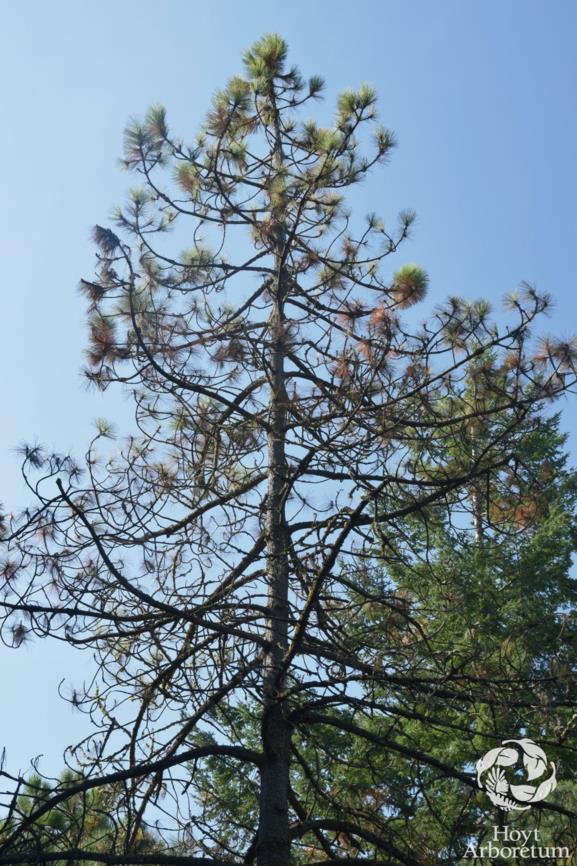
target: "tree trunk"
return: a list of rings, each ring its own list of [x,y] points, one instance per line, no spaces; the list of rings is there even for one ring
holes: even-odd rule
[[[473,524],[476,544],[480,546],[484,540],[483,515],[484,506],[483,505],[483,493],[480,481],[477,480],[472,483],[471,493]],[[471,455],[473,459],[477,459],[477,449],[476,444],[473,444]]]
[[[284,503],[287,468],[285,448],[286,414],[286,393],[284,380],[283,269],[280,264],[277,291],[269,321],[271,340],[271,388],[269,422],[271,427],[268,439],[268,485],[265,518],[266,522],[268,599],[267,636],[270,642],[270,648],[265,655],[263,673],[263,696],[262,741],[264,760],[261,773],[260,810],[257,856],[258,866],[287,866],[289,857],[288,814],[290,730],[284,716],[284,709],[278,698],[283,686],[281,663],[288,646],[288,595],[289,573]]]

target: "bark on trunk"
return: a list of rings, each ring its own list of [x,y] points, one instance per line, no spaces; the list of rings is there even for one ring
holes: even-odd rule
[[[483,494],[480,481],[476,479],[473,483],[471,490],[471,497],[473,508],[473,522],[476,544],[480,546],[484,540],[483,515]],[[472,453],[473,460],[477,458],[477,447],[473,444]]]
[[[285,720],[283,707],[279,700],[279,693],[283,685],[280,666],[288,645],[288,594],[289,574],[284,504],[287,469],[285,450],[286,404],[284,361],[283,299],[284,283],[281,264],[269,324],[271,339],[271,387],[269,420],[271,428],[268,438],[268,483],[266,511],[268,601],[267,635],[271,646],[264,659],[262,737],[264,760],[261,772],[260,812],[257,853],[257,866],[287,866],[290,851],[288,815],[290,730]]]

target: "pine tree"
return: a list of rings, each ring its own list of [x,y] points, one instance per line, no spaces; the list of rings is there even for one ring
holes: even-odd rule
[[[493,322],[487,305],[452,298],[418,325],[407,310],[426,297],[428,274],[417,264],[387,265],[408,235],[414,214],[405,211],[394,228],[373,214],[361,222],[347,208],[346,193],[390,157],[395,137],[376,121],[376,93],[368,86],[341,94],[332,125],[322,128],[305,114],[323,90],[318,76],[305,81],[287,62],[287,45],[273,34],[258,41],[244,56],[244,73],[217,94],[200,134],[191,146],[174,137],[159,106],[126,130],[125,166],[140,180],[112,228],[95,228],[98,264],[95,279],[80,282],[90,308],[87,380],[102,390],[119,383],[134,402],[135,433],[115,445],[112,426],[101,421],[84,463],[31,446],[24,448],[24,470],[37,499],[36,508],[6,522],[2,634],[17,645],[33,633],[92,650],[99,666],[94,684],[72,696],[76,707],[91,714],[95,734],[76,753],[86,789],[122,781],[123,793],[112,816],[119,830],[108,862],[138,863],[137,841],[147,817],[159,809],[172,840],[154,862],[170,863],[184,846],[189,864],[348,863],[367,850],[372,863],[413,863],[420,856],[388,821],[374,834],[348,791],[358,767],[352,765],[327,799],[321,795],[326,762],[357,743],[371,743],[382,762],[403,754],[420,773],[443,773],[473,790],[475,778],[430,753],[373,733],[366,713],[379,714],[378,689],[393,688],[402,696],[468,701],[473,687],[478,702],[493,707],[487,672],[473,670],[473,682],[465,685],[459,668],[441,669],[404,649],[401,636],[411,599],[390,601],[397,620],[389,625],[399,648],[385,660],[377,654],[372,634],[354,625],[374,599],[374,585],[349,579],[373,557],[376,542],[397,550],[412,520],[424,535],[435,509],[493,484],[507,483],[514,509],[524,465],[513,444],[536,400],[553,400],[575,383],[575,344],[551,339],[535,347],[528,332],[550,301],[529,285],[507,298],[511,314],[502,327]],[[4,837],[0,862],[9,863],[13,845],[55,805],[50,797]],[[225,773],[230,812],[220,815],[206,786],[212,761]],[[485,398],[472,402],[469,377],[474,364],[485,379]],[[484,425],[484,438],[473,451],[460,447],[476,425]]]
[[[10,855],[16,861],[25,862],[29,859],[26,855],[33,851],[44,860],[50,860],[58,864],[65,862],[70,866],[75,866],[73,851],[89,851],[97,854],[105,854],[116,846],[119,828],[113,818],[115,804],[121,792],[116,785],[83,790],[64,798],[61,803],[56,803],[18,837]],[[69,791],[83,781],[80,776],[66,769],[59,778],[51,783],[36,774],[20,781],[19,792],[13,801],[7,817],[3,819],[1,826],[4,834],[13,833],[36,810],[54,797],[55,790]],[[135,852],[152,854],[159,849],[160,840],[147,830],[142,830],[135,845]],[[68,852],[65,860],[58,859],[61,851]]]

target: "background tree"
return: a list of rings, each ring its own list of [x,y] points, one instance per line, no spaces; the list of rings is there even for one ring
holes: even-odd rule
[[[491,320],[487,304],[452,299],[419,324],[406,310],[425,297],[428,279],[423,268],[406,263],[391,274],[386,261],[406,238],[414,215],[405,211],[394,229],[372,214],[363,223],[353,218],[343,197],[378,164],[386,161],[394,144],[392,133],[376,124],[375,94],[368,85],[341,95],[330,127],[300,117],[323,87],[317,76],[306,82],[287,63],[284,40],[274,35],[262,38],[244,56],[245,71],[216,96],[204,127],[192,146],[172,136],[160,107],[127,129],[125,164],[142,182],[116,216],[117,231],[97,226],[98,264],[96,279],[80,283],[90,305],[89,381],[102,389],[119,382],[134,401],[135,433],[107,449],[113,429],[103,421],[81,467],[71,457],[25,448],[24,474],[38,501],[34,510],[7,521],[3,636],[18,645],[30,632],[92,650],[99,665],[94,683],[71,697],[75,705],[90,714],[95,730],[73,751],[87,790],[122,781],[124,791],[113,812],[119,832],[108,861],[140,863],[136,844],[148,815],[161,813],[166,846],[155,862],[174,862],[184,846],[190,864],[324,862],[350,862],[344,842],[381,864],[423,862],[419,839],[410,842],[390,821],[371,832],[345,784],[330,792],[331,806],[316,792],[325,772],[329,729],[337,749],[370,741],[380,756],[409,758],[417,779],[439,773],[473,789],[473,774],[420,748],[373,731],[389,716],[380,691],[394,691],[397,701],[455,701],[490,708],[515,701],[519,684],[495,682],[494,672],[473,668],[467,674],[401,641],[385,656],[372,633],[354,625],[365,606],[375,604],[407,618],[412,600],[357,578],[374,558],[377,543],[398,551],[412,520],[425,544],[428,524],[438,533],[436,508],[472,500],[486,486],[507,485],[512,502],[522,494],[523,465],[515,444],[536,400],[553,399],[573,386],[576,346],[554,339],[533,346],[528,329],[549,303],[529,285],[507,299],[512,317],[502,328]],[[257,797],[224,817],[217,815],[206,792],[206,775],[217,758],[241,792],[249,784]],[[78,786],[58,785],[53,796],[5,833],[0,862],[13,862],[12,846],[56,804],[79,793]],[[485,381],[482,400],[470,395],[473,367]],[[484,432],[473,448],[463,448],[477,426]]]
[[[39,820],[30,825],[24,833],[19,834],[11,854],[15,858],[22,857],[26,863],[26,852],[34,851],[37,858],[74,866],[75,862],[72,852],[77,849],[105,855],[116,847],[118,828],[114,819],[115,805],[121,792],[118,785],[84,790],[65,798],[45,812]],[[1,824],[4,834],[13,833],[24,820],[51,798],[53,785],[38,775],[32,775],[26,780],[20,780],[9,818]],[[150,832],[142,830],[134,848],[135,853],[152,854],[159,846],[159,842]],[[83,780],[76,774],[68,770],[62,773],[57,783],[68,791]],[[58,860],[59,851],[67,851],[66,860]]]

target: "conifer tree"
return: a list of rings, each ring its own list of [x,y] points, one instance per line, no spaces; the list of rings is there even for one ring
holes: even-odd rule
[[[434,681],[460,686],[453,692],[378,685],[368,678],[348,707],[330,697],[319,699],[298,746],[301,756],[298,789],[306,792],[312,765],[317,767],[316,795],[331,809],[331,792],[339,790],[373,837],[393,830],[399,850],[429,864],[461,863],[468,843],[479,849],[493,838],[494,826],[506,824],[538,835],[543,844],[577,851],[574,780],[577,767],[575,736],[577,693],[577,582],[570,572],[577,547],[577,472],[569,468],[558,417],[546,417],[535,407],[507,445],[514,447],[520,463],[514,479],[505,473],[478,489],[475,484],[422,513],[407,516],[403,532],[387,538],[375,557],[345,577],[351,590],[346,620],[339,626],[342,644],[361,647],[388,669],[402,667],[423,683]],[[508,740],[536,739],[555,766],[557,785],[545,802],[507,812],[492,805],[487,795],[442,769],[442,763],[464,772],[486,753]],[[501,772],[507,782],[535,787],[552,772],[547,768],[532,782],[521,762]],[[485,432],[477,424],[460,448],[478,447]],[[348,726],[368,733],[366,738],[346,739],[339,730]],[[342,851],[354,856],[358,839],[341,837]],[[449,465],[453,455],[444,453],[444,462]]]
[[[64,799],[44,813],[39,821],[32,823],[17,841],[12,854],[15,858],[22,857],[22,851],[35,851],[42,859],[74,866],[74,850],[89,850],[97,854],[105,854],[115,847],[120,829],[114,818],[115,804],[119,796],[118,785],[102,786],[82,791],[82,783],[78,792]],[[28,816],[51,798],[54,781],[50,782],[38,775],[32,775],[23,783],[12,805],[9,817],[0,824],[4,834],[13,833]],[[152,854],[157,850],[159,842],[152,834],[142,831],[134,846],[135,853]],[[66,769],[57,781],[62,788],[69,790],[82,781],[81,777]],[[61,851],[68,852],[64,862],[61,858]]]
[[[53,796],[4,833],[0,863],[18,862],[12,852],[49,810],[84,789],[123,783],[113,816],[119,831],[107,856],[110,863],[144,863],[136,847],[143,827],[159,815],[166,844],[154,863],[229,864],[351,863],[361,853],[373,864],[426,862],[390,821],[373,832],[347,790],[358,768],[352,765],[344,782],[321,797],[326,754],[321,707],[331,705],[336,751],[354,742],[372,742],[382,761],[404,754],[421,773],[445,774],[472,791],[475,777],[413,744],[374,734],[366,713],[379,717],[378,689],[394,689],[399,705],[417,694],[423,699],[475,701],[492,711],[491,673],[473,670],[466,684],[458,667],[440,669],[399,647],[384,660],[362,628],[351,638],[349,625],[374,599],[374,586],[349,579],[373,556],[376,542],[395,550],[413,519],[427,545],[426,528],[436,508],[505,483],[514,509],[524,465],[514,443],[536,400],[552,400],[574,386],[576,346],[570,341],[531,342],[530,330],[550,301],[529,285],[509,296],[506,322],[496,324],[486,303],[452,298],[419,323],[408,310],[427,296],[427,271],[413,263],[387,263],[407,238],[414,215],[406,210],[393,227],[372,213],[363,221],[349,211],[345,194],[389,158],[395,137],[377,122],[375,92],[368,86],[341,94],[331,126],[319,126],[308,114],[323,88],[318,76],[305,81],[287,62],[287,46],[279,36],[267,35],[246,52],[243,72],[218,93],[197,140],[188,145],[172,134],[163,109],[156,107],[126,131],[125,166],[139,181],[111,228],[96,227],[97,273],[80,284],[90,306],[87,379],[98,389],[120,384],[134,403],[135,431],[122,440],[102,421],[81,465],[70,457],[25,447],[24,472],[37,500],[34,509],[6,521],[3,579],[3,638],[18,644],[32,634],[92,650],[99,667],[93,683],[73,694],[74,705],[91,715],[94,731],[73,753],[84,782],[56,786]],[[205,787],[212,763],[217,762],[230,795],[244,798],[221,815]],[[483,400],[470,397],[470,375],[473,364],[486,383]],[[485,431],[474,450],[461,447],[478,425]],[[94,852],[74,850],[75,861],[95,859]],[[306,761],[299,745],[307,737]]]

